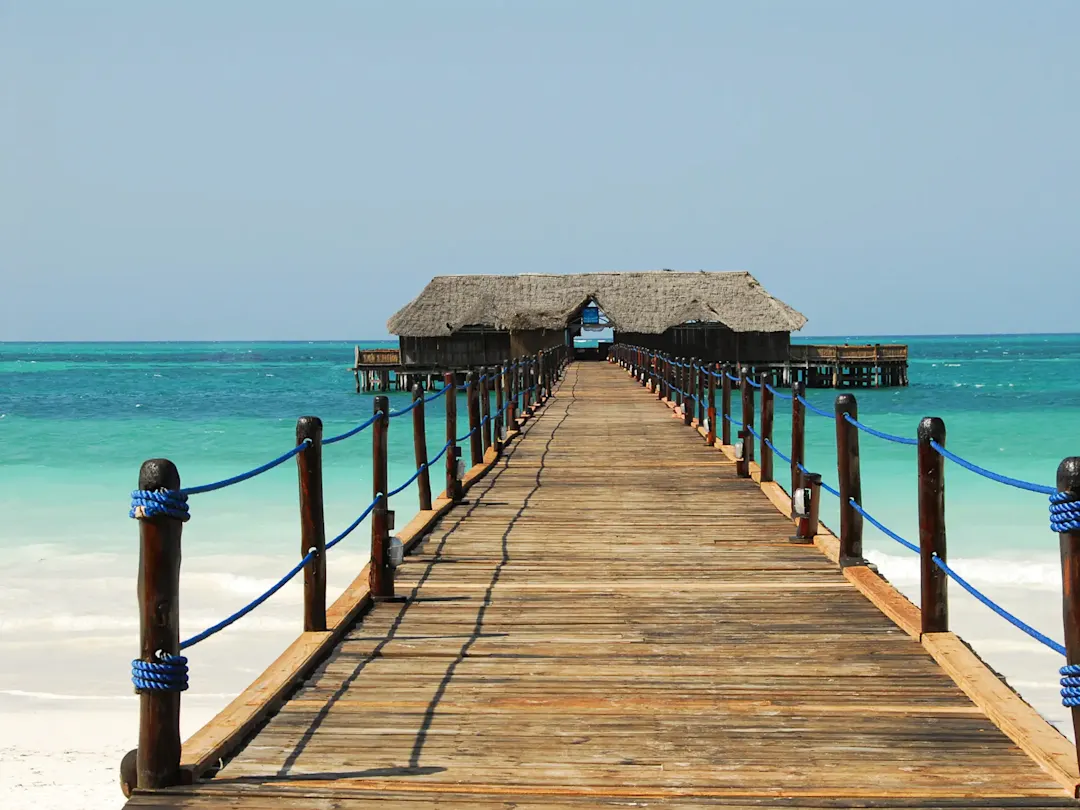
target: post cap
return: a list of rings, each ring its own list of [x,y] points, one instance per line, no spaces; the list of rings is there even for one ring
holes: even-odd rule
[[[927,442],[934,441],[944,446],[946,435],[946,431],[944,421],[937,417],[924,417],[919,423],[917,430],[917,436],[919,440]]]
[[[835,402],[835,411],[838,416],[844,413],[850,414],[853,418],[857,418],[857,400],[854,394],[848,393],[842,393],[837,396]]]
[[[1076,456],[1072,456],[1062,460],[1058,467],[1056,481],[1057,489],[1062,492],[1070,492],[1080,494],[1080,457]]]
[[[179,473],[174,463],[167,459],[159,458],[146,460],[140,468],[139,477],[139,490],[179,490],[181,486]]]

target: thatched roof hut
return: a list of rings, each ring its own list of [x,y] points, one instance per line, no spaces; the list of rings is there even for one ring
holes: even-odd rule
[[[464,328],[480,327],[500,331],[563,330],[589,300],[595,300],[617,333],[660,335],[671,328],[690,323],[718,324],[735,333],[791,333],[807,323],[803,315],[768,293],[752,275],[746,272],[692,272],[650,271],[646,272],[612,272],[569,275],[471,275],[435,277],[416,298],[388,320],[389,332],[404,337],[427,338],[449,336]]]

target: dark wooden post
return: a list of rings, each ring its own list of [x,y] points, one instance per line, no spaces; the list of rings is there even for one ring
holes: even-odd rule
[[[493,428],[491,416],[490,390],[490,378],[494,377],[494,373],[489,367],[481,367],[481,372],[479,393],[481,409],[481,432],[484,455],[492,445],[492,434]]]
[[[705,421],[707,402],[706,404],[707,381],[705,376],[707,372],[705,364],[699,361],[696,377],[697,401],[698,411],[697,418],[699,427],[703,427]]]
[[[714,362],[707,370],[707,389],[708,393],[707,414],[708,426],[706,442],[709,446],[714,446],[716,438],[716,401],[715,370],[717,366]]]
[[[803,479],[799,465],[805,466],[805,410],[800,401],[800,397],[804,397],[805,387],[804,382],[793,382],[792,387],[792,425],[791,448],[791,493],[800,486]]]
[[[835,404],[837,455],[840,501],[840,566],[865,564],[862,555],[862,517],[851,504],[852,499],[861,505],[862,500],[858,429],[844,418],[846,414],[857,420],[857,401],[853,394],[844,393],[837,396]]]
[[[371,514],[371,557],[369,575],[369,586],[373,598],[389,598],[394,596],[393,570],[390,565],[389,556],[390,533],[389,529],[388,476],[388,450],[389,404],[387,396],[376,396],[374,402],[374,412],[377,417],[372,425],[373,466],[372,470],[373,498],[378,498]]]
[[[483,455],[482,440],[480,428],[480,408],[478,392],[477,371],[472,371],[468,373],[467,386],[467,409],[470,432],[469,438],[472,467],[482,462]]]
[[[921,621],[923,633],[948,632],[947,574],[934,563],[934,555],[947,563],[946,542],[944,477],[944,458],[931,447],[932,440],[944,447],[946,438],[945,423],[939,418],[927,417],[920,422],[917,433],[919,540],[921,563]]]
[[[496,453],[501,453],[503,448],[503,442],[502,435],[504,423],[504,367],[501,363],[497,368],[496,375],[494,379],[495,401],[495,414],[493,420],[493,431],[494,435],[493,442]]]
[[[721,426],[722,444],[728,446],[732,445],[731,436],[731,424],[728,418],[732,413],[731,406],[731,381],[729,377],[729,366],[726,362],[722,367],[721,372],[722,376],[721,381],[721,406],[722,410],[721,421]]]
[[[432,509],[432,498],[427,450],[424,392],[423,387],[419,384],[415,384],[412,389],[412,397],[416,405],[413,411],[414,458],[417,469],[421,470],[417,480],[420,510],[425,511]]]
[[[695,399],[693,399],[695,385],[694,362],[694,358],[684,358],[685,367],[683,377],[683,389],[685,393],[682,399],[683,415],[683,424],[690,427],[692,424]]]
[[[742,402],[742,417],[744,436],[744,454],[746,470],[746,475],[749,475],[749,463],[754,460],[754,438],[749,429],[754,426],[754,412],[755,408],[754,397],[754,390],[750,384],[750,370],[745,366],[740,369],[740,387]]]
[[[460,457],[460,450],[457,445],[456,435],[457,429],[457,395],[456,376],[454,372],[446,372],[444,377],[445,387],[449,389],[444,396],[446,400],[446,441],[450,443],[445,456],[446,486],[446,496],[452,500],[457,501],[461,499],[461,488],[457,473],[457,462]]]
[[[137,591],[140,617],[140,659],[145,662],[160,662],[159,653],[169,656],[179,656],[179,581],[181,554],[182,521],[165,516],[139,519],[140,553]],[[179,722],[180,691],[140,690],[140,720],[136,767],[137,786],[142,789],[157,789],[178,784],[181,747]],[[166,459],[151,459],[141,465],[138,488],[145,491],[180,490],[180,476],[174,464]]]
[[[761,417],[760,478],[761,482],[773,481],[773,453],[766,441],[773,442],[774,396],[768,382],[769,376],[763,372],[759,377],[761,388]]]
[[[1080,531],[1059,532],[1059,541],[1062,569],[1064,638],[1066,650],[1066,663],[1071,666],[1080,665]],[[1059,492],[1068,493],[1074,498],[1080,499],[1080,457],[1069,457],[1062,460],[1057,470],[1056,483]],[[1075,737],[1077,741],[1077,760],[1080,765],[1080,707],[1070,707]]]
[[[507,432],[517,427],[517,420],[516,380],[517,372],[515,358],[510,358],[504,378],[505,394],[507,400],[510,404],[507,409],[506,420]]]
[[[815,473],[811,473],[803,477],[801,488],[810,493],[809,509],[806,515],[799,517],[796,534],[791,540],[795,542],[804,543],[811,543],[818,532],[822,475]],[[798,490],[792,489],[793,502],[797,495]]]
[[[667,380],[667,366],[666,357],[662,354],[657,357],[658,371],[658,399],[662,400],[666,398]]]
[[[301,532],[301,558],[305,557],[312,549],[316,553],[304,570],[304,631],[326,631],[326,571],[324,510],[322,464],[322,444],[323,426],[320,418],[308,416],[298,419],[296,430],[297,445],[307,441],[309,445],[296,456],[298,471]]]
[[[530,411],[531,395],[531,359],[526,356],[522,358],[522,380],[521,384],[522,394],[522,401],[521,412],[523,417],[528,416]]]

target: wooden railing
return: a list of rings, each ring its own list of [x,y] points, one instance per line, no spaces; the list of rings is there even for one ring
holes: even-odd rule
[[[421,384],[413,385],[411,406],[391,412],[387,396],[374,397],[372,418],[358,427],[324,441],[322,421],[315,416],[301,417],[296,426],[296,445],[281,458],[241,475],[207,486],[181,489],[179,472],[171,460],[155,459],[145,462],[140,473],[140,498],[166,497],[178,511],[168,514],[152,506],[133,509],[140,531],[139,607],[141,622],[139,663],[147,673],[140,688],[139,747],[123,758],[120,780],[127,796],[133,788],[156,789],[193,781],[228,757],[344,635],[350,625],[376,600],[394,597],[394,571],[401,558],[448,509],[461,500],[466,487],[498,460],[508,439],[550,395],[570,358],[569,348],[562,346],[469,372],[465,386],[469,433],[457,436],[457,374],[447,372],[441,392],[426,395]],[[188,495],[228,487],[273,468],[294,455],[297,461],[300,493],[300,562],[278,584],[224,621],[182,643],[179,634],[180,548]],[[187,663],[181,652],[240,619],[302,571],[304,587],[301,636],[259,680],[181,748],[179,719],[182,690],[187,686]],[[371,427],[373,500],[349,528],[327,542],[324,523],[322,454],[324,447],[361,433]],[[370,515],[370,563],[333,606],[326,607],[326,554]],[[410,411],[416,467],[414,476],[394,489],[388,480],[388,435],[394,420]],[[445,400],[446,442],[429,462],[424,412],[425,404],[441,397]],[[416,481],[420,514],[395,538],[391,499]],[[444,458],[445,492],[433,501],[429,468]],[[156,684],[153,667],[178,668]],[[466,441],[472,466],[468,473],[461,456]],[[396,350],[368,350],[374,352],[398,354]],[[496,397],[493,414],[489,393]]]
[[[789,356],[792,363],[812,363],[833,364],[879,362],[906,362],[908,357],[908,346],[901,344],[821,345],[814,344],[790,344]]]

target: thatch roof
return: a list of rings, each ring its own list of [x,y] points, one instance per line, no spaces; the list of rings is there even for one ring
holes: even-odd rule
[[[690,272],[654,271],[594,273],[571,275],[464,275],[435,277],[416,298],[388,320],[389,333],[417,337],[446,336],[466,326],[481,326],[503,330],[563,329],[571,317],[591,299],[595,300],[616,331],[657,334],[689,321],[720,322],[736,332],[771,332],[799,330],[807,321],[803,315],[769,294],[751,274],[744,272]]]

